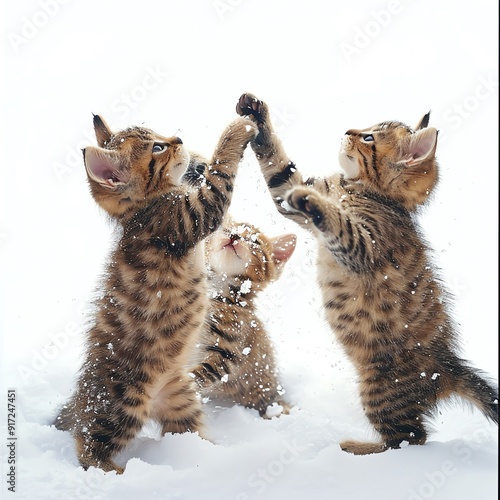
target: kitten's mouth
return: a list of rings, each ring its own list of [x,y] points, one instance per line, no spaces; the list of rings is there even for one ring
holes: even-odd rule
[[[344,172],[346,179],[352,179],[356,178],[359,174],[359,167],[355,158],[351,155],[347,154],[345,150],[341,149],[339,153],[339,162],[340,166]]]
[[[222,250],[226,250],[234,252],[235,255],[240,259],[241,259],[241,257],[238,253],[239,245],[238,240],[235,236],[231,236],[226,238],[221,242],[221,246]]]
[[[182,184],[182,179],[188,168],[190,160],[190,155],[181,144],[177,146],[180,153],[180,158],[178,162],[172,167],[171,172],[170,176],[174,185],[179,186]]]

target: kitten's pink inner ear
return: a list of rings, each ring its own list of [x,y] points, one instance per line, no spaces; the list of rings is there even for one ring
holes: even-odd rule
[[[411,136],[404,148],[402,161],[406,163],[407,166],[413,166],[426,160],[434,155],[437,143],[437,137],[438,133],[435,128],[426,128],[417,132]]]
[[[280,236],[271,239],[273,250],[273,259],[277,264],[284,263],[289,260],[293,253],[296,247],[297,238],[295,234],[288,234]]]
[[[117,183],[122,183],[126,181],[124,173],[120,172],[118,162],[108,151],[93,147],[87,147],[85,150],[85,155],[84,159],[86,168],[89,176],[95,181],[104,186],[110,188],[115,188]]]

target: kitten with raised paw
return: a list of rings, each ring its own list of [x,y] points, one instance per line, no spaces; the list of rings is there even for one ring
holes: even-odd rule
[[[91,466],[122,474],[123,470],[113,459],[136,435],[149,418],[161,423],[163,433],[199,432],[203,436],[202,410],[195,384],[188,371],[208,309],[207,279],[202,242],[220,226],[231,200],[236,172],[248,142],[256,136],[257,129],[249,119],[239,118],[229,125],[223,133],[210,161],[189,154],[178,137],[165,137],[143,127],[133,127],[114,133],[100,116],[94,116],[94,125],[98,146],[84,148],[84,161],[93,200],[118,224],[121,236],[109,259],[100,297],[95,304],[95,316],[88,334],[85,358],[73,396],[54,421],[57,428],[71,431],[74,436],[79,463],[86,469]],[[189,164],[205,166],[205,183],[196,189],[180,182]]]
[[[400,447],[401,443],[424,444],[427,438],[426,420],[436,408],[438,401],[457,396],[475,405],[488,420],[498,424],[498,389],[482,372],[460,357],[458,347],[459,334],[449,312],[449,297],[429,256],[431,249],[422,236],[417,220],[418,208],[427,202],[438,180],[438,166],[435,156],[438,134],[436,129],[429,126],[429,113],[412,128],[398,121],[386,121],[364,129],[349,129],[342,139],[339,160],[344,173],[322,178],[303,179],[295,164],[291,162],[273,129],[267,105],[251,94],[242,94],[237,105],[238,114],[251,117],[259,129],[259,134],[251,143],[278,211],[315,235],[318,243],[318,275],[327,319],[332,330],[357,369],[361,401],[366,415],[382,439],[376,443],[345,441],[341,443],[341,449],[356,454],[369,454]]]

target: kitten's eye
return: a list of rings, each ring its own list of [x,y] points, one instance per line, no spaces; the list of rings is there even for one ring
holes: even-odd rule
[[[167,148],[167,145],[163,143],[155,143],[153,146],[152,151],[153,153],[157,153],[162,152]]]
[[[374,139],[373,135],[369,134],[364,136],[363,135],[363,140],[366,142],[373,142],[374,140]]]

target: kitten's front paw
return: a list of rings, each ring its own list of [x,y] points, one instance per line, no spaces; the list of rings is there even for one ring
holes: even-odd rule
[[[257,136],[259,132],[257,127],[255,123],[251,120],[245,117],[235,119],[229,127],[227,134],[228,138],[233,138],[241,142],[244,147]]]
[[[236,106],[236,112],[241,116],[248,116],[252,118],[258,124],[264,124],[268,117],[268,108],[266,104],[251,93],[246,93],[241,95]]]
[[[324,216],[321,207],[321,200],[315,191],[305,187],[296,187],[289,192],[286,197],[286,200],[292,209],[304,213],[321,231],[323,226]]]

